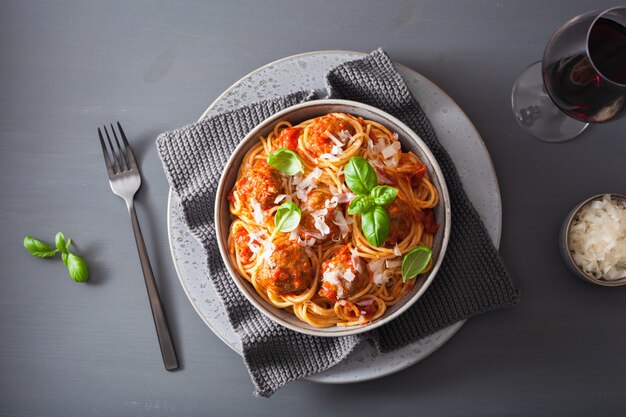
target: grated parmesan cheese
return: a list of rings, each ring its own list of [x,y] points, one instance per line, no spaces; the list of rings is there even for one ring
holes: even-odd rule
[[[356,277],[354,273],[350,270],[348,269],[343,273],[343,277],[346,281],[350,282],[354,281],[355,277]]]
[[[338,203],[348,203],[352,201],[355,197],[356,196],[355,194],[351,192],[346,192],[348,193],[344,193],[337,196],[338,200]]]
[[[259,252],[261,248],[260,246],[253,242],[250,242],[248,246],[248,247],[251,251],[251,252],[255,254]]]
[[[330,199],[325,200],[325,207],[328,209],[337,207],[338,203],[339,203],[338,198],[337,196],[334,196]]]
[[[297,182],[297,187],[300,188],[306,188],[313,184],[317,178],[318,179],[321,175],[322,173],[321,169],[320,169],[316,167],[303,179],[298,183]]]
[[[381,150],[381,153],[384,159],[388,159],[394,156],[400,151],[401,147],[400,143],[398,142],[393,142],[393,143],[387,146]]]
[[[372,279],[375,285],[381,286],[384,282],[384,260],[375,260],[377,261],[372,261],[368,263],[368,268],[372,274]]]
[[[282,201],[286,199],[286,201],[292,201],[292,199],[290,195],[284,194],[279,194],[274,201],[274,204],[278,204]]]
[[[296,184],[296,197],[302,201],[304,201],[307,199],[308,195],[313,189],[317,188],[317,182],[316,180],[320,178],[322,174],[322,170],[316,167],[303,179],[299,179],[292,184]]]
[[[606,280],[615,280],[626,277],[626,203],[611,199],[610,195],[606,195],[600,200],[595,200],[581,209],[572,223],[570,229],[568,242],[574,262],[586,273],[596,278],[602,278]]]
[[[335,220],[332,222],[339,227],[342,239],[343,238],[345,238],[349,230],[348,223],[343,214],[339,209],[335,213]]]
[[[314,217],[314,227],[324,236],[328,235],[330,233],[330,229],[328,225],[326,223],[324,219],[324,215],[320,216]]]
[[[351,261],[352,265],[357,271],[357,272],[361,273],[363,272],[362,265],[360,258],[356,249],[354,247],[351,251]]]
[[[344,145],[344,143],[342,142],[330,132],[328,131],[324,132],[326,133],[328,137],[335,145],[339,147],[343,147]]]
[[[402,259],[397,259],[393,260],[391,259],[387,259],[385,263],[387,269],[388,268],[396,268],[401,267],[402,263]]]
[[[250,202],[250,203],[253,209],[253,216],[256,222],[260,224],[264,224],[264,214],[261,207],[260,203],[255,199],[251,197]]]
[[[344,130],[338,133],[338,135],[340,140],[345,143],[352,139],[353,138],[349,131],[345,130]]]
[[[375,155],[381,152],[382,149],[386,147],[386,142],[383,137],[378,137],[375,145],[372,140],[368,138],[368,153],[372,155]]]
[[[331,153],[324,153],[319,156],[320,159],[328,160],[332,162],[338,161],[340,159]]]
[[[331,269],[324,272],[322,279],[327,282],[333,285],[338,286],[339,286],[340,282],[339,278],[340,272],[336,270]]]
[[[263,251],[260,256],[261,259],[266,261],[270,268],[274,268],[276,267],[276,263],[272,261],[271,257],[275,250],[275,246],[273,243],[269,242],[265,242]]]
[[[361,307],[365,307],[373,304],[374,303],[374,299],[372,298],[366,298],[368,299],[356,301],[356,304]]]
[[[328,209],[326,208],[311,212],[311,216],[314,217],[324,216],[328,214]]]

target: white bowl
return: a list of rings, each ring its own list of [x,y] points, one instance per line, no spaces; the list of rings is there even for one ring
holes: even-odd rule
[[[313,336],[335,337],[358,334],[377,328],[399,316],[418,300],[425,292],[434,279],[442,263],[450,236],[451,220],[450,199],[442,172],[432,153],[418,135],[402,122],[389,114],[374,107],[360,103],[346,100],[325,99],[312,101],[295,105],[275,114],[262,122],[246,135],[228,160],[218,186],[215,205],[215,219],[217,239],[222,258],[230,274],[243,294],[259,311],[278,324],[295,331]],[[433,267],[429,273],[420,276],[410,293],[406,294],[400,302],[388,308],[384,315],[374,321],[367,324],[347,327],[316,328],[300,320],[293,314],[275,307],[265,301],[248,281],[239,275],[232,263],[227,244],[231,220],[227,195],[235,184],[238,171],[244,156],[253,145],[257,144],[260,136],[266,136],[280,120],[288,120],[294,125],[306,120],[334,112],[347,113],[383,124],[390,130],[397,133],[404,151],[411,150],[427,165],[430,178],[440,195],[439,203],[434,212],[437,221],[441,226],[434,239],[433,246]]]

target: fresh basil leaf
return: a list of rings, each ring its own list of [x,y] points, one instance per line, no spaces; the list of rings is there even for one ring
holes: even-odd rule
[[[366,195],[377,185],[378,181],[376,173],[369,163],[363,157],[352,157],[344,167],[344,171],[345,181],[350,190],[357,194]]]
[[[76,282],[84,282],[88,281],[89,277],[89,273],[87,265],[85,261],[80,257],[68,251],[65,264],[67,266],[70,277]]]
[[[361,219],[361,225],[362,231],[368,242],[372,245],[377,247],[381,246],[387,238],[390,230],[390,219],[384,207],[380,206],[375,206],[371,209],[363,213]]]
[[[58,232],[55,237],[55,243],[58,250],[62,253],[66,253],[68,252],[66,240],[65,239],[63,233],[59,232]]]
[[[371,196],[363,195],[357,195],[350,203],[348,210],[348,215],[353,215],[365,213],[375,206],[374,200]]]
[[[387,205],[392,203],[396,197],[398,193],[398,189],[396,188],[384,185],[385,186],[377,186],[373,188],[370,192],[370,196],[373,197],[375,204],[380,205]]]
[[[62,253],[61,256],[62,260],[66,267],[68,266],[68,258],[69,252],[64,252],[66,253]]]
[[[426,246],[417,246],[410,251],[404,256],[402,264],[402,272],[403,282],[413,279],[425,270],[432,256],[432,249]]]
[[[301,210],[295,203],[291,202],[284,202],[277,210],[275,216],[275,226],[278,231],[286,232],[290,232],[296,229],[300,221],[301,217]]]
[[[272,167],[288,175],[295,175],[304,172],[304,167],[300,158],[294,151],[285,148],[281,148],[267,156],[267,163]]]
[[[30,236],[26,236],[24,239],[23,244],[27,251],[32,255],[36,257],[42,258],[46,258],[54,256],[56,254],[57,250],[45,243]]]

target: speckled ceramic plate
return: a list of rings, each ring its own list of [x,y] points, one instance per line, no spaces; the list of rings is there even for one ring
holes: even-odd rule
[[[498,247],[501,233],[501,204],[498,183],[490,157],[480,136],[471,122],[455,102],[433,83],[412,69],[396,63],[395,67],[400,73],[428,116],[441,142],[455,163],[467,193],[484,222],[493,241]],[[344,62],[362,57],[362,53],[342,51],[320,51],[288,57],[262,67],[249,74],[230,87],[210,105],[201,118],[238,107],[254,101],[303,89],[314,89],[324,95],[324,74],[332,67]],[[168,226],[170,245],[174,263],[183,288],[196,311],[214,333],[236,352],[241,353],[240,343],[227,321],[226,314],[212,286],[206,276],[206,263],[200,246],[187,230],[182,219],[180,207],[171,192],[168,204]],[[369,343],[363,343],[345,361],[322,373],[311,376],[307,380],[325,383],[351,383],[377,378],[397,372],[422,360],[450,339],[464,323],[459,322],[423,339],[390,353],[378,353]]]

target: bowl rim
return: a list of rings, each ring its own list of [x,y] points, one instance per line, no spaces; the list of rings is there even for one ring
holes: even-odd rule
[[[339,337],[360,334],[377,328],[389,322],[398,317],[411,307],[426,291],[436,276],[443,262],[449,242],[451,229],[451,202],[445,178],[437,160],[430,149],[417,133],[397,118],[386,112],[375,107],[355,101],[339,99],[315,99],[288,107],[270,116],[251,129],[239,143],[228,159],[222,171],[217,189],[214,210],[215,232],[221,257],[231,277],[240,291],[253,306],[272,321],[284,327],[302,334],[325,337]],[[444,204],[445,223],[440,251],[436,262],[422,286],[401,306],[391,314],[364,325],[348,327],[341,330],[325,331],[326,328],[307,328],[298,326],[284,320],[271,312],[275,307],[269,305],[265,302],[258,302],[250,291],[255,291],[253,287],[246,282],[232,266],[228,249],[220,237],[223,232],[220,219],[222,200],[219,196],[223,194],[226,186],[226,173],[233,167],[235,160],[248,145],[251,140],[258,139],[259,131],[271,124],[281,120],[293,112],[304,108],[324,105],[332,105],[356,107],[376,114],[402,129],[410,139],[414,141],[427,158],[440,184],[440,203]]]
[[[582,270],[578,264],[574,261],[569,243],[569,236],[573,220],[583,207],[592,202],[601,199],[606,195],[608,195],[613,198],[626,202],[626,195],[608,192],[606,193],[602,193],[591,196],[579,203],[570,210],[563,223],[561,233],[562,245],[562,254],[566,259],[568,265],[576,274],[580,278],[594,284],[607,287],[613,287],[626,285],[626,278],[622,278],[614,281],[609,281],[593,277]]]

